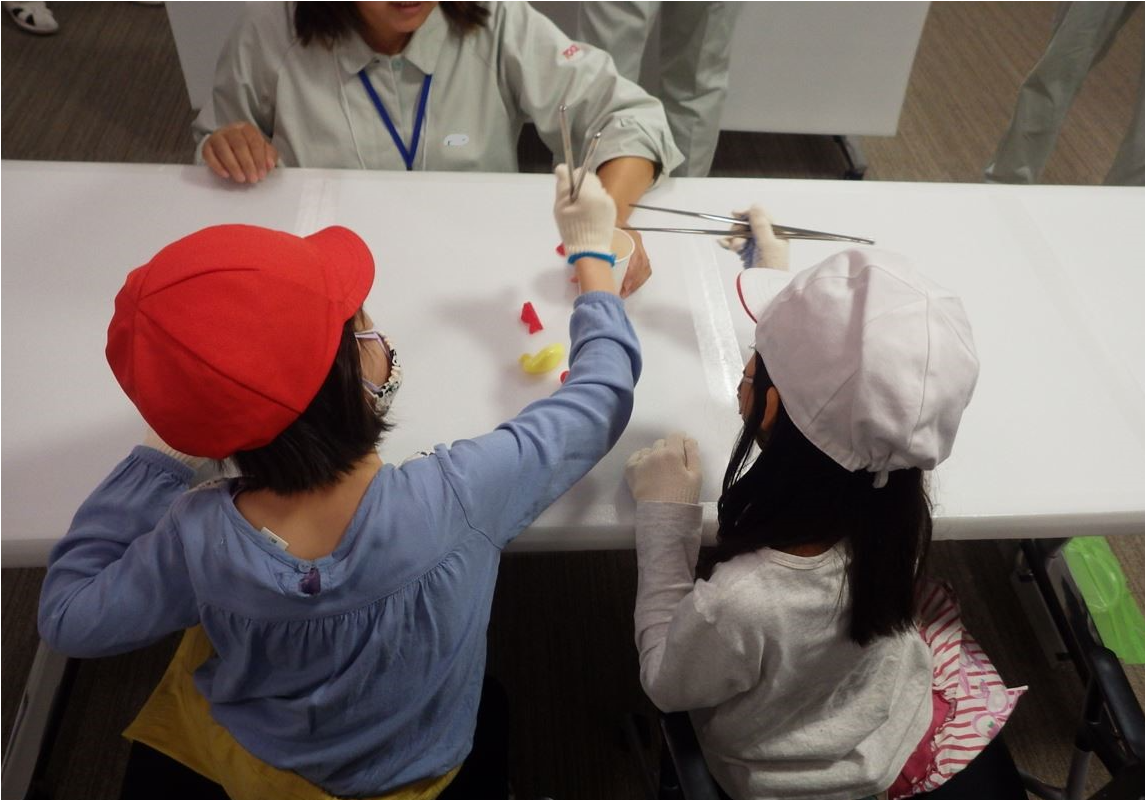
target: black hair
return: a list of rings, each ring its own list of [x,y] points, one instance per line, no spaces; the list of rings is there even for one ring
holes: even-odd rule
[[[701,554],[697,577],[709,578],[717,564],[764,547],[781,549],[810,544],[829,546],[847,540],[847,579],[851,600],[850,639],[863,646],[875,638],[910,629],[914,619],[917,586],[922,578],[932,531],[931,508],[920,469],[891,470],[886,486],[874,488],[872,472],[846,470],[812,444],[796,427],[781,404],[771,429],[758,442],[758,434],[765,412],[767,391],[773,384],[761,357],[757,353],[753,402],[727,468],[718,505],[717,545]],[[749,466],[750,456],[757,443],[761,452]]]
[[[295,4],[294,18],[295,32],[303,46],[309,46],[315,39],[328,48],[352,31],[361,33],[364,23],[354,2],[299,2]],[[439,5],[451,28],[457,35],[463,36],[486,24],[491,11],[482,4],[475,2],[440,2]]]
[[[382,435],[394,427],[374,412],[371,399],[362,382],[361,359],[358,342],[355,335],[357,314],[345,323],[332,367],[317,394],[300,416],[271,442],[260,448],[236,452],[232,458],[242,476],[242,487],[246,490],[266,489],[279,494],[291,494],[330,486],[352,470],[360,460],[375,450]]]

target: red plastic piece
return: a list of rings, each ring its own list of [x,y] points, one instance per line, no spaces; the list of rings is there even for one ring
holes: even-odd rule
[[[528,325],[530,335],[543,330],[543,326],[534,308],[530,302],[525,302],[522,308],[520,320]]]
[[[566,370],[561,373],[560,378],[560,382],[563,384],[566,380],[570,371]]]
[[[556,253],[562,257],[566,256],[566,251],[564,247],[563,243],[559,243],[556,248]]]

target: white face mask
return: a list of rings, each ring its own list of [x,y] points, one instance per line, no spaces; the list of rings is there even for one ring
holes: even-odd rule
[[[356,331],[354,336],[360,341],[374,340],[380,345],[387,358],[390,369],[389,376],[385,383],[379,386],[363,377],[362,382],[365,390],[372,399],[373,408],[376,415],[383,416],[388,412],[395,396],[402,383],[402,371],[398,361],[396,351],[385,336],[376,330]]]

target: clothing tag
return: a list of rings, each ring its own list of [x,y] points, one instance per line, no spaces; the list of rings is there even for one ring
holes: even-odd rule
[[[466,145],[470,140],[467,134],[463,133],[456,133],[446,136],[442,144],[447,147],[458,147]]]
[[[400,466],[403,466],[411,462],[434,454],[434,451],[428,450],[421,450],[407,457],[401,462]]]
[[[260,532],[266,540],[276,547],[284,551],[288,549],[289,545],[287,541],[278,536],[268,528],[262,527]]]

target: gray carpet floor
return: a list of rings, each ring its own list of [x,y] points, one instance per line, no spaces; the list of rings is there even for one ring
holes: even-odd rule
[[[519,798],[550,796],[563,800],[608,800],[641,796],[633,755],[621,747],[621,713],[651,710],[639,687],[631,618],[635,589],[635,560],[631,552],[508,555],[503,562],[490,631],[490,668],[510,690],[514,736],[514,781]],[[2,87],[0,154],[5,159],[186,163],[191,159],[190,110],[169,26],[162,7],[131,3],[53,3],[62,31],[41,39],[22,33],[5,17],[0,28]],[[1005,129],[1019,84],[1045,45],[1054,11],[1052,3],[967,3],[932,3],[896,136],[865,139],[869,180],[976,182]],[[933,550],[937,572],[954,584],[962,599],[966,621],[1010,684],[1031,687],[1006,729],[1009,744],[1019,765],[1051,782],[1063,781],[1083,693],[1070,666],[1048,663],[1008,583],[1013,548],[997,542],[940,542]],[[119,735],[161,674],[175,642],[166,641],[127,656],[81,662],[44,782],[54,798],[116,798],[127,748]],[[1043,180],[1048,183],[1099,184],[1107,171],[1128,124],[1143,65],[1143,16],[1139,9],[1075,101]],[[846,164],[831,138],[724,132],[712,173],[717,176],[837,179]],[[2,570],[2,733],[6,741],[36,643],[35,610],[43,570]],[[1143,538],[1136,536],[1111,540],[1140,608],[1143,596]],[[550,156],[528,131],[521,144],[524,169],[546,170]],[[1127,668],[1141,700],[1142,667]],[[1088,785],[1095,789],[1106,777],[1097,766]]]

